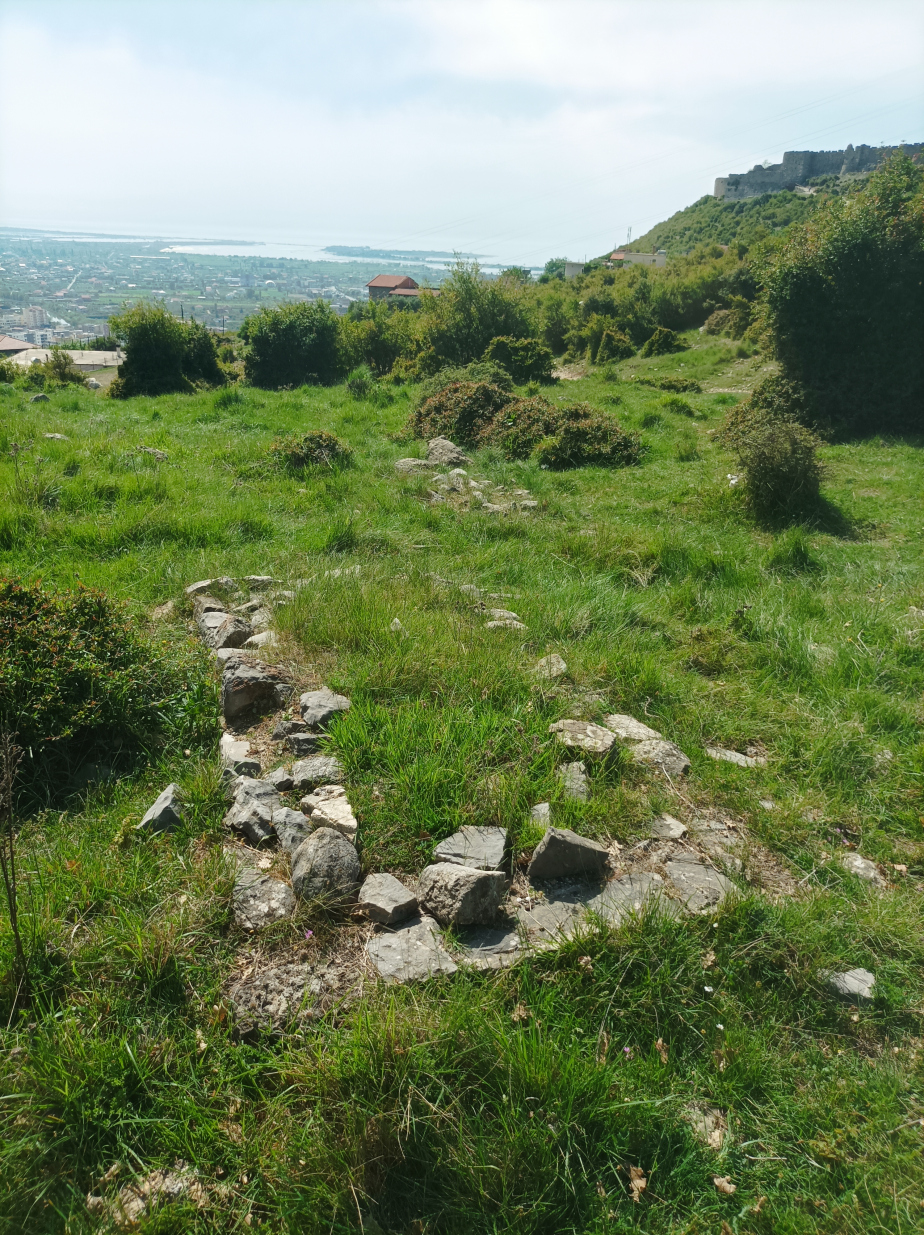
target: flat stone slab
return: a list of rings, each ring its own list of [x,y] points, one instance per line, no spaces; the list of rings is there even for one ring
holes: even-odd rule
[[[725,876],[691,856],[672,859],[665,864],[665,869],[673,884],[681,894],[685,908],[690,912],[702,913],[718,904],[726,894],[734,889],[734,884]]]
[[[165,788],[145,814],[136,829],[156,833],[174,830],[183,823],[183,809],[180,785],[172,783]]]
[[[713,745],[704,746],[705,753],[715,760],[727,762],[743,768],[750,768],[767,766],[767,757],[759,756],[751,756],[729,749]]]
[[[349,709],[350,705],[349,699],[326,688],[302,694],[299,701],[302,718],[309,727],[318,728],[325,728],[334,716]]]
[[[631,758],[636,762],[648,766],[672,779],[682,776],[690,769],[690,761],[686,754],[673,743],[662,739],[651,739],[636,743],[630,747]]]
[[[518,959],[522,951],[522,945],[519,932],[513,928],[483,926],[462,931],[460,939],[460,963],[470,966],[478,970],[491,970],[509,967]]]
[[[421,874],[418,887],[418,898],[421,908],[442,924],[469,925],[490,923],[495,916],[507,881],[501,871],[488,871],[448,862],[439,862],[426,867]]]
[[[843,972],[829,971],[822,971],[820,975],[831,992],[840,998],[856,1004],[867,1003],[873,1000],[876,979],[874,974],[864,968],[858,968]]]
[[[424,459],[408,458],[396,460],[394,466],[395,471],[406,474],[410,474],[422,472],[432,473],[435,467],[434,463]]]
[[[333,829],[355,844],[358,827],[358,823],[347,798],[345,789],[340,785],[324,785],[300,800],[300,808],[310,820],[313,828],[324,827]]]
[[[250,743],[245,739],[235,739],[230,733],[226,733],[221,736],[219,753],[222,767],[238,775],[245,775],[251,777],[259,776],[261,769],[260,760],[250,752]]]
[[[848,852],[840,855],[839,859],[841,864],[847,871],[861,879],[875,886],[884,887],[885,883],[875,863],[855,852]]]
[[[387,983],[402,983],[425,979],[437,974],[449,975],[456,972],[457,966],[442,945],[435,921],[424,915],[418,915],[397,928],[374,936],[366,944],[366,953],[377,974]]]
[[[433,851],[436,862],[447,862],[482,870],[497,870],[502,867],[507,839],[507,829],[497,827],[467,825],[438,844]]]
[[[286,746],[296,757],[303,758],[317,752],[320,740],[320,735],[315,733],[294,732],[287,735],[285,739]]]
[[[237,925],[248,931],[254,931],[291,916],[295,909],[296,899],[291,887],[277,879],[257,873],[245,868],[239,873],[232,895],[232,905],[234,918]]]
[[[609,855],[607,848],[592,840],[578,835],[570,830],[550,827],[535,850],[528,869],[529,882],[550,880],[579,875],[589,880],[603,877]]]
[[[323,981],[315,975],[310,965],[294,963],[268,967],[262,965],[253,972],[232,982],[228,991],[228,998],[235,1021],[236,1035],[242,1039],[249,1040],[263,1031],[276,1037],[292,1024],[314,1018],[313,1006],[323,987]]]
[[[489,621],[485,623],[485,629],[500,629],[523,630],[527,629],[524,623],[516,619],[510,618],[505,619],[498,619]]]
[[[610,750],[617,736],[608,729],[588,722],[574,719],[564,719],[549,726],[549,733],[555,735],[562,744],[568,747],[582,750],[592,755],[604,755]]]
[[[321,785],[341,782],[344,774],[342,764],[335,756],[315,755],[292,764],[293,787],[295,791],[304,793],[313,790]]]
[[[610,881],[601,893],[588,901],[586,907],[613,925],[617,925],[629,914],[640,912],[647,901],[657,899],[669,904],[663,896],[664,882],[660,875],[650,872],[639,872],[628,874]]]
[[[570,936],[584,918],[587,903],[600,893],[600,884],[575,883],[556,885],[543,897],[532,900],[529,905],[521,905],[516,912],[517,920],[525,935],[528,945],[534,947],[549,947]]]
[[[629,715],[623,714],[609,714],[604,719],[605,727],[613,732],[622,742],[637,742],[662,739],[664,735]]]
[[[386,925],[391,925],[407,918],[417,912],[417,898],[408,888],[392,875],[385,873],[369,875],[361,887],[358,899],[359,908],[373,921]]]
[[[682,822],[667,814],[663,814],[652,821],[649,831],[651,837],[663,840],[680,840],[687,834],[687,828]]]

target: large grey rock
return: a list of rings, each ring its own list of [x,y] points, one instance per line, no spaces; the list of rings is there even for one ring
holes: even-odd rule
[[[595,912],[613,925],[618,925],[627,914],[639,913],[648,900],[661,898],[664,888],[663,880],[658,874],[650,872],[636,872],[611,880],[600,894],[587,902],[587,908]],[[663,900],[661,904],[671,904]]]
[[[568,747],[582,750],[591,755],[605,755],[611,748],[615,740],[615,735],[607,729],[589,722],[573,719],[565,719],[549,725],[549,732],[556,736],[561,743]]]
[[[283,706],[292,693],[292,686],[282,671],[259,662],[253,663],[242,660],[236,663],[226,665],[222,677],[222,707],[225,719],[232,720],[253,707],[268,709]]]
[[[586,800],[589,793],[589,785],[585,762],[577,761],[562,765],[558,768],[556,773],[561,783],[565,796],[580,800]]]
[[[360,863],[355,847],[338,832],[328,827],[320,827],[297,850],[292,860],[292,883],[296,893],[304,901],[322,900],[328,903],[340,903],[353,897],[360,878]]]
[[[457,832],[440,842],[434,849],[434,859],[439,862],[447,862],[483,870],[499,870],[503,863],[507,837],[506,829],[498,827],[466,825]]]
[[[873,885],[880,887],[885,886],[885,881],[882,877],[876,864],[870,860],[853,851],[840,854],[840,863],[848,872]]]
[[[684,855],[666,862],[665,869],[673,884],[681,894],[682,900],[687,910],[695,913],[703,913],[717,905],[727,893],[734,889],[734,884],[719,872],[699,861],[692,855]]]
[[[290,917],[295,910],[296,898],[291,887],[277,879],[263,875],[243,867],[238,875],[232,894],[232,904],[234,919],[237,925],[248,931],[255,931],[274,922]]]
[[[287,735],[285,740],[287,748],[298,758],[303,758],[317,752],[321,736],[315,733],[294,732]]]
[[[636,743],[629,748],[633,760],[667,776],[672,779],[682,776],[689,770],[690,760],[682,750],[673,743],[665,740],[647,740]]]
[[[845,972],[822,971],[820,975],[831,992],[840,998],[856,1004],[867,1003],[873,1000],[876,979],[874,974],[864,968],[857,968]]]
[[[492,922],[507,883],[502,872],[478,870],[448,862],[440,862],[426,867],[419,878],[418,899],[422,908],[444,925],[466,925]]]
[[[273,786],[265,781],[242,775],[233,784],[233,804],[223,820],[225,825],[243,833],[256,846],[274,839],[275,831],[272,821],[273,812],[281,806],[281,801]]]
[[[417,916],[391,931],[376,935],[368,941],[366,948],[367,956],[380,977],[388,983],[402,983],[429,978],[437,974],[449,975],[456,972],[457,966],[441,944],[435,923],[428,916]]]
[[[250,749],[250,743],[245,739],[236,739],[231,733],[223,733],[220,742],[220,760],[222,768],[228,770],[236,775],[244,775],[250,777],[256,777],[260,775],[261,767],[259,759],[253,755]]]
[[[293,789],[298,792],[308,792],[323,784],[338,783],[343,780],[343,768],[337,757],[324,755],[316,755],[294,763],[292,769]]]
[[[449,440],[442,437],[436,437],[428,442],[427,463],[443,466],[449,466],[469,462],[470,460],[461,449]]]
[[[272,811],[272,823],[282,848],[291,858],[302,844],[311,834],[315,830],[314,826],[302,812],[294,810],[288,807],[278,807]]]
[[[145,814],[138,826],[138,830],[145,830],[154,833],[174,830],[183,823],[183,810],[180,786],[175,783],[170,783]]]
[[[279,767],[270,772],[263,779],[269,784],[278,792],[285,792],[293,789],[293,781],[291,773],[289,769],[285,767]]]
[[[359,908],[373,921],[386,925],[390,925],[403,920],[417,911],[417,897],[395,877],[385,872],[368,876],[361,886],[358,900]]]
[[[300,697],[300,707],[303,719],[309,727],[318,728],[324,728],[336,714],[349,709],[350,705],[349,699],[326,688],[317,691],[307,692]]]
[[[623,714],[610,714],[604,718],[604,723],[607,729],[611,730],[622,742],[637,742],[662,738],[662,734],[629,715]]]
[[[358,823],[347,798],[345,789],[340,785],[324,785],[300,800],[300,808],[310,820],[313,828],[326,827],[333,829],[355,844],[358,827]]]
[[[580,876],[588,880],[599,879],[604,875],[609,854],[605,847],[592,840],[578,835],[570,830],[550,827],[535,850],[528,869],[528,878],[530,882]]]
[[[751,756],[729,749],[713,745],[704,746],[705,753],[715,760],[727,762],[743,768],[752,768],[766,766],[767,762],[766,756]]]
[[[560,655],[552,654],[539,660],[534,668],[534,675],[543,680],[552,680],[564,675],[567,671],[567,664]]]
[[[253,632],[249,623],[239,616],[218,611],[210,611],[203,614],[197,623],[203,642],[213,649],[226,648],[240,648]]]

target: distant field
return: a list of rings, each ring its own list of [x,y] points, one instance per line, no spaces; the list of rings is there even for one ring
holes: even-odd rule
[[[21,837],[36,928],[48,941],[47,1011],[0,1030],[0,1231],[79,1232],[109,1229],[84,1204],[114,1161],[132,1171],[190,1161],[207,1187],[202,1207],[164,1209],[143,1231],[487,1233],[903,1233],[924,1229],[922,1040],[924,843],[924,549],[920,444],[879,438],[825,448],[827,510],[815,527],[755,529],[728,478],[733,460],[713,439],[727,409],[768,371],[754,348],[690,334],[695,351],[621,365],[617,383],[594,374],[548,388],[547,398],[589,401],[640,433],[648,451],[638,468],[553,472],[481,451],[467,472],[533,494],[538,510],[497,516],[429,500],[426,480],[396,474],[393,461],[425,448],[402,438],[415,388],[385,386],[375,401],[354,401],[343,386],[108,401],[102,392],[67,390],[31,405],[20,391],[0,389],[0,572],[63,588],[90,584],[125,602],[135,623],[205,683],[202,706],[217,706],[211,659],[194,638],[186,585],[218,575],[312,579],[278,615],[278,659],[304,684],[322,682],[352,698],[328,743],[345,762],[364,869],[417,875],[437,842],[465,823],[503,824],[519,853],[541,837],[528,808],[552,800],[559,826],[627,847],[656,815],[714,808],[732,814],[790,875],[797,894],[781,900],[746,883],[712,915],[674,920],[651,915],[614,930],[591,931],[510,971],[370,991],[294,1037],[258,1045],[234,1043],[221,1002],[222,985],[239,958],[316,958],[343,943],[335,925],[301,916],[254,939],[231,925],[216,744],[186,751],[168,743],[158,764],[126,771],[115,783],[56,785],[57,808],[28,819]],[[621,760],[593,779],[589,801],[562,800],[547,726],[567,715],[596,720],[610,711],[642,717],[691,755],[689,781],[678,791]],[[267,451],[276,435],[324,427],[354,447],[354,467],[289,477],[271,467]],[[188,792],[192,823],[175,836],[123,841],[163,785],[175,779]],[[876,1001],[856,1010],[825,994],[822,971],[859,966],[877,974]],[[526,631],[489,630],[467,596],[437,579],[507,594]],[[720,1150],[705,1146],[690,1127],[690,1102],[724,1110],[729,1131]],[[850,847],[881,864],[889,885],[879,892],[846,872],[836,857]],[[705,744],[765,751],[768,765],[746,770],[707,758]],[[705,389],[673,401],[637,380],[693,376]],[[555,651],[569,667],[556,689],[538,689],[532,667]],[[17,501],[13,442],[21,445],[33,501]],[[649,1183],[640,1201],[630,1197],[630,1167],[642,1167]],[[155,624],[151,610],[171,599],[175,617]],[[5,923],[0,929],[4,969],[12,950]]]

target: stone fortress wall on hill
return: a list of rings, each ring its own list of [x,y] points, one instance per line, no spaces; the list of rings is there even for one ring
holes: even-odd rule
[[[815,177],[834,174],[840,176],[862,175],[871,171],[885,158],[896,150],[901,149],[910,156],[921,155],[924,150],[924,142],[900,147],[847,146],[846,150],[826,151],[789,151],[784,153],[782,163],[765,166],[757,165],[748,172],[715,179],[714,194],[716,198],[732,201],[756,197],[763,194],[791,190]]]

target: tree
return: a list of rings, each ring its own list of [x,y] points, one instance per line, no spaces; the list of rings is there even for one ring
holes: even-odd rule
[[[534,334],[523,284],[506,280],[487,280],[481,274],[478,264],[459,261],[441,286],[439,297],[425,294],[421,299],[421,340],[427,364],[434,370],[446,364],[465,364],[481,358],[492,339],[501,336],[526,339]]]
[[[809,221],[794,228],[766,272],[761,317],[785,379],[804,388],[816,408],[819,422],[846,431],[865,431],[889,428],[918,431],[924,426],[924,348],[920,345],[924,328],[924,197],[921,172],[904,153],[895,154],[871,175],[864,189],[853,197],[833,199],[819,208]]]
[[[308,384],[330,384],[337,380],[341,370],[340,330],[337,316],[324,300],[310,303],[288,304],[272,309],[263,309],[243,321],[239,334],[250,346],[244,362],[245,376],[253,385],[267,389],[293,388]]]
[[[219,366],[213,335],[202,325],[195,322],[186,323],[168,313],[163,305],[140,302],[110,320],[110,332],[124,348],[126,359],[119,367],[119,375],[109,388],[109,396],[115,398],[193,391],[195,382],[211,385],[223,385],[225,378]]]

